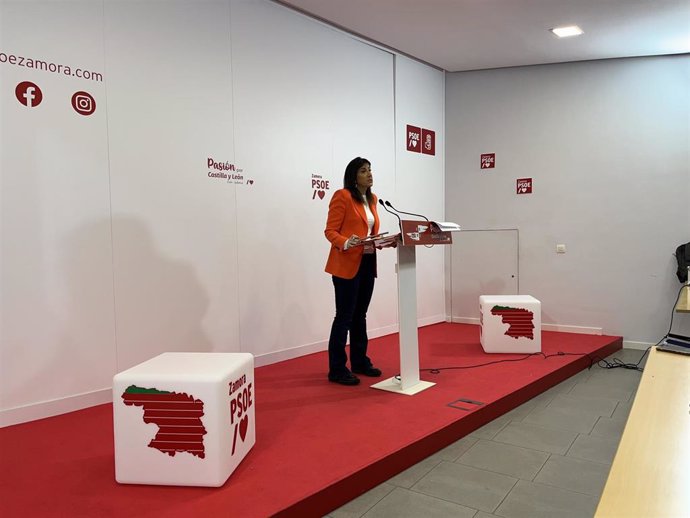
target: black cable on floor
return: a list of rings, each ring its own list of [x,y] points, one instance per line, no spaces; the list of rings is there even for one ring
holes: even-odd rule
[[[437,374],[444,370],[458,370],[471,369],[496,364],[508,362],[516,362],[523,361],[535,356],[539,356],[546,360],[551,357],[572,355],[579,356],[587,356],[590,361],[589,369],[593,366],[595,359],[587,353],[582,353],[560,352],[548,355],[541,352],[527,354],[520,358],[507,359],[497,360],[480,364],[465,366],[458,366],[438,368],[434,368],[420,369],[420,373],[426,371],[433,374]]]
[[[613,360],[618,363],[611,364],[605,360],[601,360],[607,365],[604,368],[616,368],[620,367],[637,370],[641,372],[644,370],[639,365],[652,347],[655,347],[662,343],[668,336],[671,332],[675,313],[675,308],[677,304],[684,286],[683,284],[679,290],[675,301],[672,306],[669,328],[666,334],[655,344],[647,348],[636,364],[626,364],[615,358]]]
[[[651,348],[660,344],[670,333],[672,329],[675,307],[679,299],[684,286],[682,286],[672,307],[670,323],[668,332],[655,344],[647,348],[640,358],[636,363],[626,363],[617,358],[613,358],[611,362],[598,356],[592,356],[587,353],[560,352],[548,355],[541,352],[533,353],[528,354],[521,358],[497,360],[480,364],[465,366],[457,366],[449,367],[420,369],[420,372],[428,372],[434,374],[438,374],[444,370],[460,370],[477,368],[500,363],[524,361],[534,356],[540,356],[546,359],[551,357],[572,355],[577,356],[587,356],[590,362],[589,369],[595,364],[601,368],[608,369],[622,368],[644,372],[640,364]]]

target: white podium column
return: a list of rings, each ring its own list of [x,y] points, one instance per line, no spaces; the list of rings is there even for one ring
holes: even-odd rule
[[[373,385],[373,388],[409,395],[413,395],[434,385],[434,383],[420,380],[419,371],[419,361],[416,284],[416,261],[415,246],[403,246],[399,244],[397,248],[398,266],[398,305],[400,361],[400,375],[388,379]]]

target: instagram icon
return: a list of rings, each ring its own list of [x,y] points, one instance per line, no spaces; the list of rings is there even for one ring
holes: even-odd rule
[[[96,103],[93,97],[88,93],[83,91],[79,91],[74,93],[71,99],[72,106],[77,113],[87,116],[93,114],[96,108]]]

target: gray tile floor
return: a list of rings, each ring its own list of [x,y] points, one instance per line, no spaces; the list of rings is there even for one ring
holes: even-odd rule
[[[329,514],[330,518],[418,518],[422,517],[505,518],[593,517],[641,377],[641,372],[624,369],[605,370],[595,366],[559,384],[376,487]],[[611,356],[627,363],[637,363],[644,351],[623,350]]]

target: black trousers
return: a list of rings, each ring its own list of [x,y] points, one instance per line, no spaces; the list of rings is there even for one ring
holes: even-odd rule
[[[350,362],[352,369],[365,369],[373,364],[367,355],[368,338],[366,328],[366,315],[373,292],[376,272],[376,254],[364,254],[358,271],[353,279],[345,279],[332,276],[335,292],[336,313],[332,326],[329,341],[329,374],[334,375],[341,374],[347,371],[347,356],[345,351],[348,331],[350,335]]]

